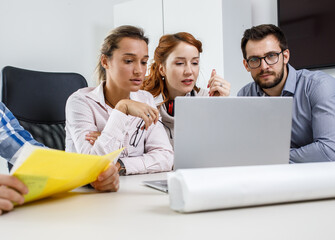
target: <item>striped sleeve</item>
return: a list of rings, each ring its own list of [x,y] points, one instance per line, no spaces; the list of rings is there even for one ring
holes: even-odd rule
[[[10,161],[14,154],[27,142],[33,145],[40,146],[44,146],[44,145],[34,140],[30,133],[28,131],[24,130],[12,113],[10,112],[2,102],[0,102],[0,156],[9,161]]]

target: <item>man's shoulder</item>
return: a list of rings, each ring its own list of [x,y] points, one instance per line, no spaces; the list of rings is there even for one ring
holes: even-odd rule
[[[308,89],[312,91],[313,89],[318,88],[323,88],[325,89],[329,88],[334,89],[335,87],[335,78],[328,74],[322,71],[317,70],[315,71],[311,71],[306,69],[302,69],[297,71],[297,84],[302,84],[306,87],[307,91]]]
[[[3,102],[0,102],[0,115],[1,117],[8,114],[8,113],[12,113],[10,111]]]
[[[335,78],[328,74],[322,71],[318,70],[313,71],[305,69],[300,69],[302,70],[297,70],[297,77],[300,81],[302,79],[305,81],[311,81],[318,82],[327,81],[331,81],[331,82],[335,81]]]
[[[0,103],[0,110],[3,111],[7,108],[5,106],[1,101]]]
[[[256,96],[257,94],[257,86],[255,82],[251,82],[249,83],[240,89],[238,93],[237,92],[237,96]]]

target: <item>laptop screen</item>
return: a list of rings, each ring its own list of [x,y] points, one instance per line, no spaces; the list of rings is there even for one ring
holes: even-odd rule
[[[175,169],[184,168],[216,167],[250,165],[282,164],[289,163],[289,159],[292,113],[292,97],[177,97],[175,101],[175,120],[174,133]]]

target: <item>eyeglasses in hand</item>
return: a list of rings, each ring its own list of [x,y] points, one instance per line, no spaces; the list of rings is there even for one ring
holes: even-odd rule
[[[142,138],[144,131],[144,127],[142,130],[141,128],[143,124],[144,126],[144,121],[145,120],[141,119],[136,126],[136,130],[135,131],[132,135],[129,142],[130,146],[137,147],[139,143],[141,138]],[[161,124],[169,130],[169,134],[171,139],[172,139],[172,136],[171,129],[164,124],[161,120],[158,120]],[[141,134],[140,132],[141,130]]]

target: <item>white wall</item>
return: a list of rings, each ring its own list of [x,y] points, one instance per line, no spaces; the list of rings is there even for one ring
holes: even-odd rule
[[[251,81],[250,75],[245,69],[243,63],[243,57],[241,52],[240,43],[242,37],[245,29],[252,27],[252,16],[251,5],[250,0],[244,0],[234,1],[228,0],[223,2],[222,10],[223,22],[222,30],[223,34],[223,40],[224,74],[224,78],[231,83],[231,94],[232,96],[236,95],[239,90],[246,84]]]
[[[252,8],[252,25],[255,26],[261,24],[273,24],[277,25],[277,0],[250,0],[250,1]]]
[[[103,39],[113,26],[113,7],[119,0],[31,0],[27,1],[21,0],[0,0],[0,7],[1,11],[0,18],[0,68],[9,65],[35,70],[48,71],[64,71],[77,72],[83,75],[89,83],[91,85],[98,52]]]
[[[114,20],[114,26],[112,27],[117,27],[121,25],[132,25],[140,27],[144,29],[146,35],[149,39],[149,56],[152,60],[154,53],[155,48],[158,44],[159,38],[163,35],[164,31],[163,16],[163,9],[162,0],[132,0],[130,1],[120,2],[114,6],[113,16]],[[145,9],[150,10],[150,14],[143,14],[143,12],[137,9]],[[128,15],[123,13],[128,12]]]

